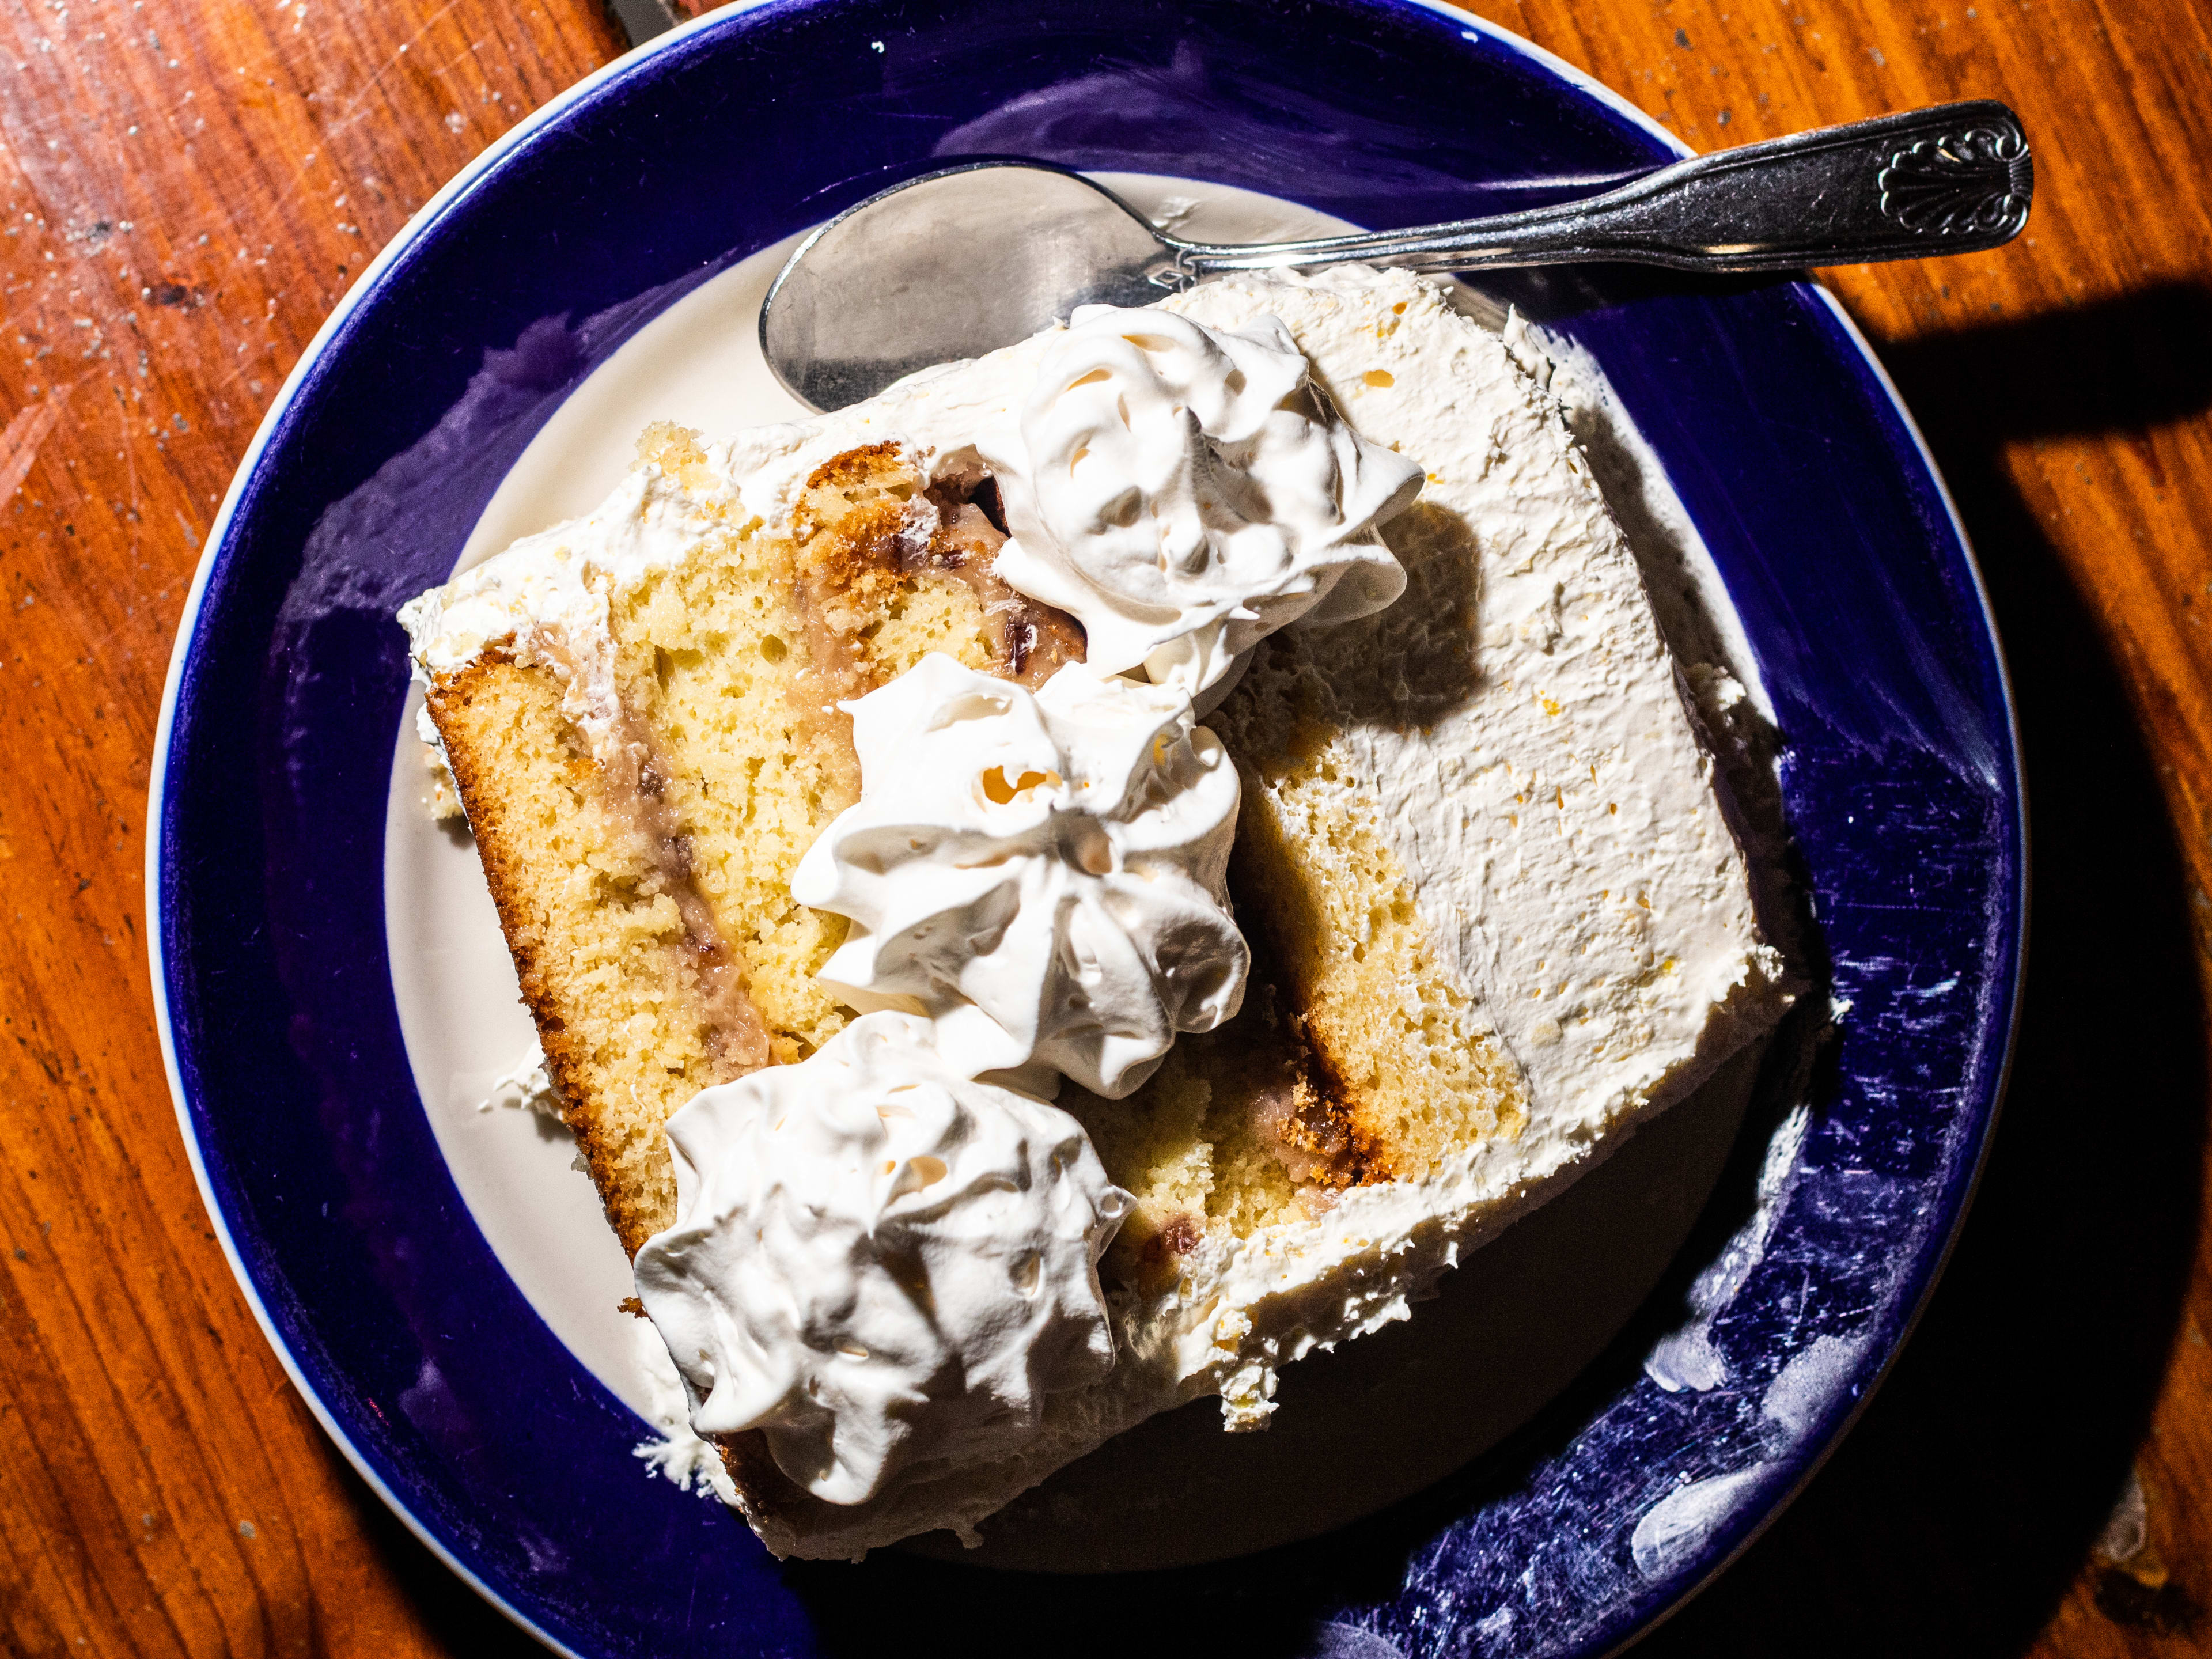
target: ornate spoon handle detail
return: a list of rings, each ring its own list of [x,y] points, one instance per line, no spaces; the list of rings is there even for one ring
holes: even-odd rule
[[[1771,140],[1675,162],[1601,195],[1525,212],[1403,231],[1263,245],[1202,245],[1161,236],[1185,273],[1367,261],[1437,272],[1602,259],[1704,271],[1774,270],[1978,251],[2008,242],[2027,222],[2033,176],[2027,137],[2013,111],[1991,100],[1932,107]]]

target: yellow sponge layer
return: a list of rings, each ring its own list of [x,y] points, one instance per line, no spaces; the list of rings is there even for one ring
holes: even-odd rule
[[[725,1078],[706,1014],[685,969],[684,921],[655,863],[628,824],[602,803],[592,762],[560,708],[562,685],[548,669],[482,658],[432,690],[429,703],[447,748],[527,1004],[611,1223],[631,1250],[673,1216],[673,1177],[661,1129],[668,1116],[699,1090]]]

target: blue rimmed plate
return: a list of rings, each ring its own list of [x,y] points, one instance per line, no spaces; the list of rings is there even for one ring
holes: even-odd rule
[[[1667,134],[1551,58],[1462,15],[1394,0],[1319,0],[1294,10],[1222,0],[782,2],[723,11],[621,61],[518,127],[429,204],[363,276],[280,394],[225,502],[185,614],[158,745],[149,869],[155,986],[185,1133],[239,1277],[301,1389],[353,1462],[432,1547],[529,1629],[579,1655],[802,1654],[957,1627],[973,1648],[1108,1645],[1209,1629],[1233,1651],[1597,1653],[1631,1637],[1718,1569],[1808,1477],[1899,1346],[1962,1216],[2002,1085],[2024,931],[2026,865],[2016,755],[2002,669],[1970,556],[1939,479],[1882,373],[1832,301],[1802,283],[1692,283],[1597,270],[1522,275],[1509,296],[1599,362],[1713,556],[1785,738],[1783,787],[1826,992],[1847,1007],[1801,1112],[1777,1131],[1756,1215],[1691,1292],[1695,1340],[1725,1386],[1663,1388],[1642,1367],[1601,1364],[1532,1429],[1420,1499],[1317,1543],[1186,1572],[1065,1583],[892,1557],[862,1569],[780,1568],[720,1509],[640,1475],[637,1421],[557,1340],[501,1269],[442,1162],[400,1037],[384,914],[386,798],[407,677],[395,605],[447,574],[501,477],[571,391],[643,325],[736,261],[948,155],[990,151],[1243,186],[1375,228],[1540,205],[1680,152]]]

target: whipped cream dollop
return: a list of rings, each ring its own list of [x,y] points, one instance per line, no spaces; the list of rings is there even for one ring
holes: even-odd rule
[[[1404,589],[1407,576],[1375,529],[1410,504],[1423,482],[1420,465],[1362,437],[1342,418],[1279,318],[1264,315],[1226,330],[1158,310],[1086,307],[1044,348],[1017,423],[1002,422],[979,435],[978,450],[996,477],[1012,539],[998,556],[997,573],[1017,590],[1073,614],[1085,627],[1092,665],[1115,672],[1138,669],[1195,696],[1227,675],[1238,654],[1287,623],[1346,621],[1387,607]]]
[[[678,1184],[678,1221],[643,1245],[635,1261],[639,1295],[694,1398],[691,1423],[702,1436],[761,1428],[779,1468],[813,1495],[838,1504],[862,1504],[915,1464],[1009,1453],[1034,1435],[1044,1395],[1101,1381],[1115,1358],[1096,1267],[1131,1200],[1109,1182],[1080,1124],[1059,1107],[964,1077],[936,1050],[928,1021],[884,1012],[859,1019],[802,1063],[769,1067],[700,1093],[667,1123]]]
[[[1225,873],[1241,793],[1236,768],[1181,692],[1069,664],[1034,694],[934,653],[890,683],[848,704],[863,780],[861,799],[832,822],[797,866],[791,890],[799,902],[850,918],[849,935],[821,971],[859,1009],[898,1007],[936,1017],[941,1052],[970,1075],[1000,1072],[1036,1093],[1054,1091],[1054,1071],[1108,1098],[1127,1095],[1153,1072],[1179,1032],[1212,1030],[1240,1007],[1249,953],[1231,912]]]

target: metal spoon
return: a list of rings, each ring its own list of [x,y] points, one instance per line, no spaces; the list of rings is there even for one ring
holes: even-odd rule
[[[1158,229],[1110,191],[1065,167],[1021,160],[975,160],[911,180],[859,204],[815,231],[791,256],[762,307],[761,337],[768,363],[788,390],[824,411],[866,398],[907,374],[1024,339],[1085,304],[1143,305],[1209,272],[1365,262],[1437,273],[1587,261],[1633,262],[1702,272],[1765,271],[1978,251],[2010,240],[2027,223],[2033,181],[2027,141],[2017,117],[2002,103],[1977,100],[1822,129],[1674,162],[1602,194],[1547,208],[1405,230],[1245,246],[1192,243]]]

